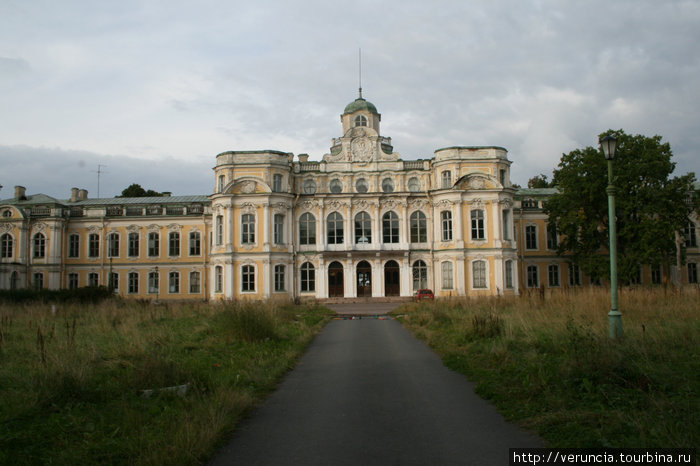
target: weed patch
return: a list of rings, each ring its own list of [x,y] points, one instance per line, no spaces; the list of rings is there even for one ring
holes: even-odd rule
[[[698,293],[690,289],[684,294],[642,289],[623,289],[619,296],[625,331],[624,339],[610,340],[607,334],[609,295],[604,289],[592,289],[548,294],[543,300],[539,297],[465,299],[406,305],[396,311],[404,325],[440,353],[446,366],[468,376],[476,385],[477,393],[495,404],[507,418],[539,433],[550,447],[693,447],[700,439],[700,422],[697,415],[700,374]]]

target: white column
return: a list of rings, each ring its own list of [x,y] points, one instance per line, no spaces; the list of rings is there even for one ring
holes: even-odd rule
[[[463,242],[464,234],[463,230],[464,228],[462,217],[463,217],[462,212],[463,204],[461,200],[456,202],[455,207],[455,220],[453,225],[454,235],[455,241],[458,248],[464,248],[464,240]]]
[[[455,286],[458,296],[463,296],[466,294],[465,291],[466,278],[465,273],[465,261],[464,257],[460,257],[455,260],[455,269],[454,271],[455,275],[454,280]]]
[[[229,252],[233,250],[233,246],[234,240],[233,235],[234,229],[233,227],[235,220],[233,217],[233,206],[229,206],[227,209],[227,217],[225,223],[224,221],[224,226],[226,230],[226,250]]]
[[[399,223],[400,225],[400,229],[399,242],[402,248],[408,248],[409,239],[407,234],[408,230],[408,226],[407,207],[405,203],[402,203],[400,209],[401,219]]]
[[[263,262],[262,273],[259,275],[262,280],[263,296],[267,298],[270,297],[271,289],[271,274],[270,259],[264,259]]]
[[[263,242],[263,251],[269,251],[270,249],[271,238],[270,225],[270,207],[269,203],[263,203],[263,215],[264,225],[262,234]]]
[[[400,296],[411,296],[411,280],[412,276],[411,273],[411,269],[408,257],[404,257],[400,264]]]
[[[372,297],[379,297],[384,296],[383,289],[384,278],[381,261],[380,257],[376,257],[372,262]]]
[[[356,278],[354,263],[353,259],[346,259],[344,269],[344,297],[357,297]]]
[[[223,266],[224,276],[224,297],[230,299],[234,297],[234,264],[230,261],[226,261]]]
[[[326,250],[327,246],[326,222],[325,213],[325,205],[321,204],[318,211],[318,223],[320,228],[320,234],[317,240],[317,251],[322,251]]]
[[[317,293],[316,291],[317,298],[328,298],[328,290],[327,285],[328,279],[327,266],[322,258],[319,262],[319,266],[316,270],[316,277]]]
[[[504,290],[504,259],[502,256],[498,256],[493,262],[495,268],[494,273],[494,283],[490,284],[490,288],[494,294],[502,295]]]

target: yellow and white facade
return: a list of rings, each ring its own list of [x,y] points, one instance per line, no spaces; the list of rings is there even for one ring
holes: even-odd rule
[[[29,287],[66,288],[111,284],[121,296],[148,299],[217,299],[311,298],[412,296],[419,288],[431,288],[437,296],[511,295],[525,288],[580,286],[584,279],[551,249],[541,202],[550,193],[545,190],[518,190],[510,184],[511,161],[502,147],[450,147],[436,150],[432,159],[404,161],[393,149],[391,139],[380,134],[381,116],[374,105],[359,96],[341,114],[342,136],[333,139],[330,151],[319,161],[308,161],[308,156],[276,151],[231,151],[218,154],[214,171],[215,188],[212,195],[89,199],[86,191],[73,188],[70,200],[59,200],[40,194],[27,196],[23,187],[17,186],[13,198],[0,201],[0,289]],[[689,248],[686,281],[697,282],[698,245]],[[694,234],[697,219],[690,219]]]

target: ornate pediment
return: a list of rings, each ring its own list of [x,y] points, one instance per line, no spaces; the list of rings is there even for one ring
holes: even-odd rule
[[[460,178],[455,184],[455,189],[468,190],[489,190],[502,188],[501,187],[500,183],[489,175],[480,173],[470,173]]]

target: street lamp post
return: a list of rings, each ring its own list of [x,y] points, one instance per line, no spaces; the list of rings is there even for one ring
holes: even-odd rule
[[[622,316],[618,308],[618,283],[617,260],[617,242],[615,200],[616,189],[613,184],[613,161],[615,157],[617,148],[617,139],[613,136],[608,135],[600,139],[599,143],[601,147],[608,164],[608,184],[606,191],[608,198],[609,224],[610,281],[611,295],[611,308],[608,314],[609,318],[609,338],[614,339],[623,335]]]

